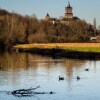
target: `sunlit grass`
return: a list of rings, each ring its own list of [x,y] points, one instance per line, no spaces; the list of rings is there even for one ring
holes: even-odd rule
[[[16,49],[32,49],[37,48],[44,49],[42,48],[46,49],[59,48],[65,50],[75,51],[86,52],[100,52],[100,43],[49,43],[45,44],[29,44],[17,45],[13,47]]]
[[[71,47],[69,48],[62,48],[65,50],[75,51],[84,52],[100,52],[100,47]]]

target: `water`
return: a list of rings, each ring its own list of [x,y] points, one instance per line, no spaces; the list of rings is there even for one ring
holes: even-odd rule
[[[5,92],[0,92],[0,100],[67,100],[100,100],[100,94],[99,96],[100,90],[100,60],[93,61],[89,60],[82,60],[68,59],[62,58],[64,59],[53,59],[50,57],[43,56],[26,53],[18,53],[12,52],[14,53],[9,53],[5,52],[4,54],[0,55],[0,91],[4,91]],[[40,85],[40,88],[39,88],[34,91],[41,92],[48,92],[52,91],[56,93],[54,94],[39,94],[31,96],[23,97],[17,97],[10,94],[9,96],[6,92],[8,91],[12,91],[18,89],[27,89],[31,87],[35,87],[37,86]],[[58,76],[62,76],[66,79],[59,81],[59,80]],[[80,80],[78,80],[76,79],[77,75],[80,76]],[[85,71],[86,68],[89,68],[89,71]]]

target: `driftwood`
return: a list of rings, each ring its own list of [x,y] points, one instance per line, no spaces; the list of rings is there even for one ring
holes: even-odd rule
[[[24,95],[22,96],[27,95],[32,95],[33,94],[33,90],[34,90],[40,87],[40,86],[35,87],[37,88],[32,88],[32,87],[28,89],[23,89],[15,90],[11,93],[14,95]]]
[[[15,90],[12,92],[11,93],[15,96],[19,96],[17,97],[22,96],[32,96],[36,94],[54,94],[54,92],[50,91],[52,92],[37,92],[33,91],[40,87],[41,86],[38,86],[35,88],[23,89]]]

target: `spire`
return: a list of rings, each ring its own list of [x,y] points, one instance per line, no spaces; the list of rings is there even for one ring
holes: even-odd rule
[[[48,13],[47,14],[45,17],[45,19],[46,21],[50,20],[50,17]]]
[[[96,18],[94,18],[94,26],[96,29]]]
[[[96,33],[96,18],[94,18],[94,23],[93,21],[94,29],[94,33]]]
[[[48,12],[46,16],[49,16]]]
[[[73,18],[73,11],[72,13],[73,8],[70,6],[70,2],[68,0],[68,4],[66,8],[65,6],[65,17],[71,19]]]
[[[70,2],[68,0],[68,7],[70,7]]]

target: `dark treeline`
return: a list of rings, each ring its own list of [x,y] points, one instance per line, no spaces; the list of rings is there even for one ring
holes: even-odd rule
[[[15,13],[10,13],[7,11],[3,9],[0,9],[0,48],[5,47],[9,49],[10,48],[14,45],[18,44],[29,43],[47,43],[54,42],[52,43],[59,42],[57,43],[66,42],[88,42],[90,41],[90,37],[99,34],[98,32],[94,33],[94,30],[92,25],[88,24],[84,21],[83,20],[77,21],[73,21],[68,24],[64,24],[59,22],[57,22],[54,24],[51,22],[49,22],[42,20],[41,21],[39,20],[34,16],[23,16],[19,14]]]

